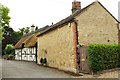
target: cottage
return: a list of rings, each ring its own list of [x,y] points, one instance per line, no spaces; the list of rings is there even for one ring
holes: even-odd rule
[[[19,60],[32,61],[36,61],[37,63],[37,57],[36,59],[37,53],[37,35],[39,35],[41,30],[43,30],[47,27],[49,26],[46,26],[46,27],[36,30],[35,32],[34,30],[34,26],[31,26],[31,33],[24,34],[22,38],[17,42],[14,48],[15,48],[15,60]]]
[[[57,68],[61,70],[69,71],[77,73],[77,72],[81,71],[85,72],[83,71],[89,72],[89,65],[87,64],[86,55],[83,54],[83,52],[87,50],[84,49],[85,46],[90,46],[88,45],[92,43],[109,44],[116,44],[120,43],[120,31],[118,26],[119,22],[118,21],[100,2],[96,1],[92,3],[86,7],[82,9],[79,1],[74,1],[72,4],[72,14],[66,18],[57,23],[52,25],[48,28],[40,33],[38,36],[37,42],[38,44],[37,63],[40,64],[42,59],[46,59],[47,61],[47,65],[51,67]],[[83,49],[79,51],[79,48],[82,47],[84,48]]]

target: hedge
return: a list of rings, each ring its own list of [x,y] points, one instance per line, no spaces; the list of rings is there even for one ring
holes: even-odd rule
[[[120,44],[91,44],[88,49],[88,58],[90,66],[93,72],[104,70],[109,69],[120,67]]]

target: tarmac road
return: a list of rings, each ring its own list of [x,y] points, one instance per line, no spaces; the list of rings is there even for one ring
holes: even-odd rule
[[[0,74],[3,74],[2,75],[2,76],[0,75],[1,76],[0,77],[5,78],[117,78],[119,77],[120,79],[120,71],[116,71],[108,72],[103,74],[97,75],[93,75],[85,74],[82,76],[73,76],[69,74],[65,73],[62,71],[61,71],[54,69],[49,68],[37,65],[37,64],[33,62],[21,61],[16,61],[4,60],[0,59]],[[2,70],[1,68],[2,65]]]
[[[70,78],[74,77],[72,76],[61,71],[60,71],[53,69],[52,69],[45,67],[40,66],[33,62],[19,61],[14,61],[6,60],[2,60],[2,78]]]

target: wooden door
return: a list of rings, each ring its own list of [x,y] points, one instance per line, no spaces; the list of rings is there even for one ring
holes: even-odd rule
[[[84,46],[80,47],[79,46],[78,50],[80,58],[79,57],[80,61],[79,68],[80,66],[79,71],[79,72],[86,73],[90,73],[90,70],[88,62],[88,53],[87,49],[88,51],[88,47]]]

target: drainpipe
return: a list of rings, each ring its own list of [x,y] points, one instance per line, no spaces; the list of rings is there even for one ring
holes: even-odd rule
[[[73,41],[74,45],[73,43],[74,56],[74,61],[76,72],[77,73],[78,73],[78,69],[77,58],[77,47],[78,41],[78,37],[77,24],[77,20],[73,20],[72,25],[73,37]]]

